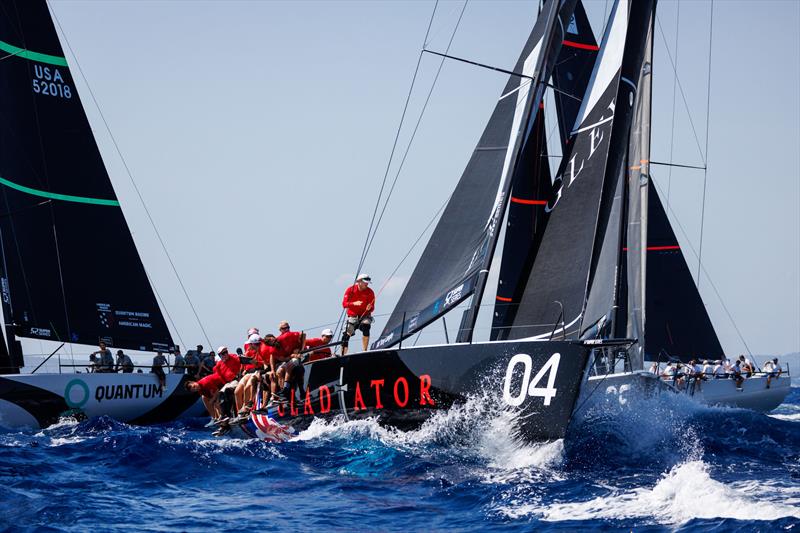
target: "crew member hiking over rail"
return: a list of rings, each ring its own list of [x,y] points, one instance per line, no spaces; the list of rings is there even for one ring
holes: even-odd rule
[[[346,310],[347,317],[342,334],[342,354],[347,355],[350,337],[354,335],[356,328],[362,331],[362,350],[367,351],[369,344],[370,328],[373,321],[372,315],[375,303],[375,294],[368,286],[371,281],[370,275],[362,273],[357,278],[355,284],[347,288],[344,294],[342,305]]]

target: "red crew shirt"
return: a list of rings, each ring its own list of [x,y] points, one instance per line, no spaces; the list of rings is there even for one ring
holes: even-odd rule
[[[245,365],[245,370],[252,370],[256,368],[262,368],[265,364],[268,366],[271,352],[271,348],[263,342],[261,342],[257,345],[255,345],[248,343],[244,345],[245,357],[252,359],[252,363]]]
[[[373,312],[374,308],[375,296],[373,291],[367,286],[363,291],[359,289],[357,283],[346,289],[343,299],[342,304],[345,309],[348,316],[363,316]],[[356,305],[352,302],[362,301],[360,305]],[[372,304],[372,308],[367,310],[368,304]]]
[[[201,394],[206,397],[211,398],[227,383],[236,378],[242,366],[239,357],[235,355],[229,355],[226,359],[216,362],[212,373],[198,381]]]
[[[327,347],[311,352],[308,358],[308,362],[312,362],[318,360],[327,358],[332,356],[332,353],[329,347]],[[310,339],[306,339],[305,346],[306,349],[313,348],[327,344],[322,338],[312,338]]]
[[[241,369],[241,361],[237,355],[229,355],[224,360],[222,359],[217,362],[214,367],[213,372],[225,381],[223,384],[227,383],[235,379]]]
[[[289,359],[294,351],[302,348],[301,338],[302,334],[298,332],[287,331],[276,338],[277,345],[272,347],[273,352],[272,352],[276,360],[283,362]]]

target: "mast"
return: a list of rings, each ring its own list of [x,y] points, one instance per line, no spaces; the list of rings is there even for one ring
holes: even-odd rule
[[[629,146],[627,187],[628,191],[627,209],[628,213],[625,246],[621,251],[625,259],[620,261],[625,275],[622,282],[626,287],[625,320],[622,326],[625,337],[639,340],[629,350],[628,354],[631,370],[643,370],[644,360],[646,312],[646,295],[648,232],[648,192],[650,188],[650,152],[652,101],[652,73],[654,16],[650,20],[645,48],[645,55],[639,75],[634,117]]]

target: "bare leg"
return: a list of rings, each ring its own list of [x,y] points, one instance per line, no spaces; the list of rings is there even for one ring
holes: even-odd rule
[[[247,388],[248,376],[245,376],[239,383],[236,387],[234,393],[237,413],[241,409],[244,404],[245,398],[245,392]]]
[[[369,342],[369,336],[362,336],[362,343],[363,351],[367,351],[368,350]]]
[[[212,418],[216,418],[215,413],[212,402],[207,398],[208,397],[202,396],[202,400],[207,412]]]

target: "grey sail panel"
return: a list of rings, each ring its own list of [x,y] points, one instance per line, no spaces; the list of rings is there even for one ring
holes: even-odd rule
[[[607,26],[600,52],[568,143],[568,151],[563,159],[554,184],[554,200],[545,208],[549,213],[548,223],[513,325],[511,338],[548,338],[554,330],[558,338],[577,338],[590,276],[597,227],[604,193],[610,187],[605,187],[608,160],[627,33],[629,3],[624,1],[615,4]]]
[[[499,232],[518,158],[531,120],[532,110],[537,109],[545,86],[527,79],[544,80],[549,78],[563,38],[561,29],[574,8],[575,0],[547,0],[513,70],[526,76],[510,76],[498,102],[463,174],[382,333],[372,346],[378,348],[391,346],[429,324],[475,292],[480,296]],[[477,300],[470,310],[473,318],[477,311]]]
[[[102,338],[111,345],[131,349],[164,349],[172,345],[172,340],[97,147],[45,1],[0,1],[0,40],[11,54],[0,62],[0,204],[0,235],[4,260],[0,264],[5,310],[18,336],[95,345]]]
[[[557,63],[553,71],[553,83],[557,90],[553,94],[555,102],[563,154],[567,152],[567,146],[581,103],[580,98],[584,95],[591,76],[599,48],[584,8],[583,3],[578,1],[568,25]]]
[[[649,187],[646,299],[646,321],[645,351],[648,359],[653,360],[674,357],[686,362],[693,358],[720,359],[724,353],[681,249],[655,188],[650,180]]]
[[[609,179],[611,201],[608,203],[609,213],[601,213],[598,222],[598,235],[602,235],[602,241],[598,247],[599,252],[594,266],[583,319],[581,335],[584,338],[607,338],[613,336],[613,324],[619,286],[620,251],[622,238],[623,206],[625,196],[625,171],[621,168],[616,171],[617,179]]]
[[[654,20],[651,18],[645,49],[645,56],[637,83],[638,88],[635,105],[635,111],[630,137],[628,163],[628,217],[625,248],[626,256],[625,268],[627,287],[627,305],[625,337],[639,340],[629,349],[629,358],[632,371],[644,369],[644,351],[646,332],[646,303],[648,208],[648,193],[649,189],[652,89],[652,64]]]

